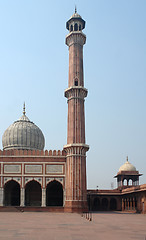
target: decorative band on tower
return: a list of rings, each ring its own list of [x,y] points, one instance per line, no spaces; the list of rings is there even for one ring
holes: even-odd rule
[[[69,34],[66,37],[66,44],[69,48],[69,68],[68,87],[65,91],[65,97],[67,98],[68,106],[68,117],[67,140],[67,145],[64,146],[64,150],[65,150],[67,154],[66,161],[66,188],[65,207],[74,211],[82,211],[87,209],[87,204],[86,181],[86,153],[90,147],[85,143],[85,123],[84,104],[84,100],[88,92],[86,88],[84,88],[83,63],[83,46],[86,41],[86,35],[82,31],[85,27],[85,22],[76,11],[67,22],[65,27],[69,30]]]

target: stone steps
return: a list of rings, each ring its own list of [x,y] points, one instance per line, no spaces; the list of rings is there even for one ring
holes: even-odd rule
[[[12,206],[2,206],[4,207],[0,207],[0,212],[64,212],[64,207],[34,207],[32,206],[28,207]]]

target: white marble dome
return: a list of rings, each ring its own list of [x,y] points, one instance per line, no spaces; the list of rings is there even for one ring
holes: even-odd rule
[[[137,171],[135,167],[136,166],[133,166],[128,160],[128,156],[127,159],[125,163],[119,168],[119,172],[124,171]]]
[[[18,149],[37,150],[43,150],[44,148],[45,140],[42,131],[32,122],[31,122],[25,114],[25,105],[24,107],[23,114],[21,118],[8,127],[4,133],[2,138],[3,150]]]

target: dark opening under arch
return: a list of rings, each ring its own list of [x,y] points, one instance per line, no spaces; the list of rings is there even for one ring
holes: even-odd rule
[[[76,22],[74,26],[74,31],[78,31],[78,24]]]
[[[20,187],[19,183],[15,182],[17,181],[12,180],[8,182],[7,182],[4,187],[4,205],[7,206],[20,206]]]
[[[108,199],[107,198],[103,198],[102,201],[102,210],[108,210]]]
[[[96,197],[94,200],[93,205],[93,210],[95,211],[99,211],[100,209],[100,199]]]
[[[111,198],[110,203],[110,210],[117,210],[117,200],[115,198]]]
[[[63,189],[62,184],[57,181],[53,180],[55,181],[50,182],[47,186],[46,191],[46,206],[63,206]]]
[[[27,183],[25,189],[25,206],[41,206],[42,193],[41,186],[38,182],[33,180],[33,181]]]

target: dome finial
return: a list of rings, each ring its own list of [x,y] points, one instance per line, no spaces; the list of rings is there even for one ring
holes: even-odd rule
[[[126,161],[128,162],[128,157],[127,155]]]
[[[75,4],[75,13],[77,13],[77,8]]]
[[[26,112],[25,109],[25,103],[24,101],[23,108],[23,114],[24,116]]]

